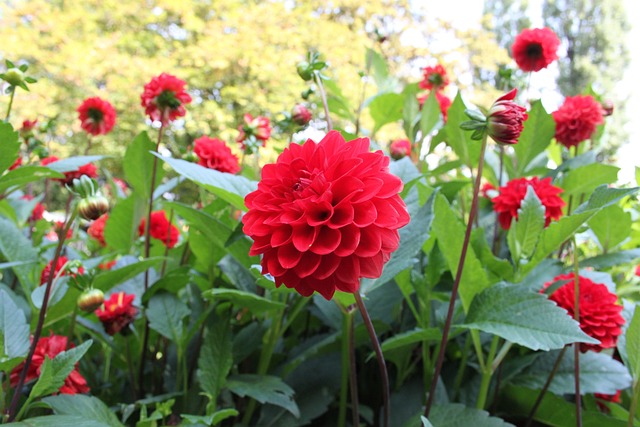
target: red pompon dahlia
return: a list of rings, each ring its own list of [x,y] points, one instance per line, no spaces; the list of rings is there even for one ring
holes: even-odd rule
[[[202,136],[194,141],[194,151],[199,159],[198,164],[208,168],[217,170],[223,172],[234,174],[240,171],[239,160],[231,151],[224,141],[217,138],[210,138],[206,136]]]
[[[112,294],[108,300],[104,301],[103,306],[105,308],[96,310],[95,313],[102,323],[107,334],[114,335],[121,331],[134,321],[139,309],[133,306],[133,302],[136,297],[132,294],[127,294],[122,292]]]
[[[116,111],[110,103],[98,97],[92,97],[84,100],[77,110],[81,124],[81,128],[91,135],[105,135],[113,129],[116,119]]]
[[[409,140],[405,139],[399,139],[391,142],[389,150],[390,151],[390,155],[393,159],[398,160],[406,156],[411,154],[411,144]]]
[[[97,240],[102,246],[106,246],[106,242],[104,238],[104,230],[106,223],[108,219],[108,214],[104,214],[97,219],[93,221],[87,230],[87,234],[91,237]]]
[[[438,91],[436,91],[435,95],[439,105],[443,118],[443,122],[446,123],[448,115],[448,110],[452,104],[451,99],[442,93]],[[429,95],[429,92],[417,96],[419,104],[421,110],[424,103],[427,99]]]
[[[617,304],[617,296],[609,291],[606,285],[595,283],[583,276],[579,276],[579,321],[581,330],[591,337],[599,340],[601,344],[594,344],[580,343],[580,350],[584,352],[591,350],[598,352],[604,349],[616,347],[617,337],[623,332],[621,328],[625,321],[621,314],[623,307]],[[572,318],[574,317],[574,308],[575,300],[574,273],[556,276],[551,282],[545,283],[543,290],[555,282],[562,281],[569,281],[552,293],[549,298],[559,306],[565,309]]]
[[[172,224],[168,220],[164,211],[155,211],[151,213],[150,232],[151,237],[160,241],[169,248],[173,248],[178,241],[180,233],[178,229]],[[143,218],[140,223],[138,231],[140,236],[145,235],[146,218]]]
[[[30,221],[35,222],[43,218],[43,213],[44,215],[45,208],[42,204],[38,203],[37,202],[33,209],[31,215],[29,219]],[[21,197],[22,200],[30,201],[34,199],[33,195],[26,194]]]
[[[96,166],[91,163],[81,166],[77,170],[73,171],[64,172],[65,178],[57,179],[59,178],[53,179],[59,182],[63,185],[71,185],[74,179],[80,179],[82,175],[86,175],[91,178],[94,179],[98,177],[97,169]],[[59,160],[59,158],[55,156],[50,156],[41,160],[41,165],[45,166],[51,163],[53,163]]]
[[[528,117],[525,108],[513,102],[518,90],[514,89],[501,97],[493,104],[488,113],[487,118],[487,129],[488,135],[497,142],[503,144],[512,145],[516,144],[524,128],[524,123]]]
[[[41,273],[40,286],[46,284],[48,280],[50,275],[53,274],[55,278],[63,267],[69,260],[66,256],[59,256],[56,266],[53,272],[51,271],[53,266],[53,260],[49,261],[49,262],[43,269]],[[77,275],[68,271],[66,271],[61,274],[61,276],[69,276],[74,277]],[[84,269],[81,265],[77,269],[78,274],[84,274]]]
[[[25,378],[25,383],[38,379],[41,373],[41,369],[46,357],[53,359],[61,352],[68,350],[68,340],[66,336],[53,335],[53,333],[48,337],[41,337],[38,341],[33,357]],[[64,381],[58,392],[64,394],[69,394],[88,393],[90,389],[85,378],[79,373],[77,364]],[[24,361],[14,368],[10,375],[10,383],[11,387],[16,387],[21,373],[24,368],[25,363]],[[72,343],[69,348],[75,347]]]
[[[312,118],[312,113],[308,110],[306,106],[302,104],[296,104],[293,108],[291,113],[291,117],[294,122],[299,125],[303,126],[309,123]]]
[[[545,27],[540,29],[525,29],[516,37],[511,49],[512,55],[519,68],[523,71],[528,72],[537,72],[551,64],[554,61],[558,59],[557,51],[560,44],[558,36],[550,29]]]
[[[583,96],[579,95],[574,97],[567,97],[562,105],[559,109],[552,113],[556,126],[555,138],[561,144],[568,148],[579,145],[583,141],[590,139],[596,130],[597,125],[604,123],[603,110],[602,106],[592,96],[588,95]]]
[[[284,285],[297,291],[304,296],[309,296],[316,291],[329,300],[336,290],[352,293],[359,289],[360,277],[377,278],[399,243],[398,229],[406,225],[410,219],[403,201],[398,194],[403,188],[402,180],[388,172],[389,158],[380,151],[369,152],[369,139],[362,138],[346,142],[338,131],[330,131],[319,143],[309,140],[302,145],[292,144],[279,156],[275,164],[269,164],[264,167],[258,189],[246,196],[245,203],[249,210],[242,219],[244,226],[243,231],[254,240],[250,252],[251,256],[262,255],[262,272],[271,274],[275,279],[276,286]]]
[[[540,180],[537,176],[530,179],[524,178],[520,178],[512,180],[499,189],[499,195],[492,199],[494,211],[498,214],[498,220],[503,229],[508,230],[514,217],[517,221],[518,215],[518,210],[527,192],[527,187],[532,186],[537,196],[545,208],[545,227],[549,225],[552,220],[558,220],[562,215],[562,208],[566,203],[558,196],[563,190],[552,185],[550,177]]]
[[[160,121],[165,125],[179,117],[185,116],[186,112],[185,105],[190,103],[192,100],[191,96],[185,91],[186,82],[172,75],[166,73],[162,73],[154,78],[144,86],[144,90],[141,96],[141,104],[145,109],[145,113],[149,116],[151,120]]]
[[[236,140],[240,144],[244,151],[252,140],[256,142],[259,141],[261,146],[265,147],[266,140],[268,140],[271,134],[272,129],[270,125],[270,121],[267,117],[259,116],[254,118],[252,115],[248,113],[244,115],[244,124],[239,126],[237,130],[241,131]]]
[[[449,83],[446,71],[441,64],[438,64],[434,67],[428,66],[423,69],[423,80],[419,84],[419,88],[430,90],[434,89],[437,91],[444,89]]]

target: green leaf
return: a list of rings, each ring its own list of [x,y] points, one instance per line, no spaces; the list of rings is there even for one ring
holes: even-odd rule
[[[294,390],[285,383],[279,377],[245,374],[230,377],[226,385],[229,390],[240,397],[248,396],[263,404],[266,403],[278,406],[284,408],[296,417],[300,417],[300,412],[296,403],[293,399]]]
[[[88,340],[78,346],[60,353],[53,359],[45,358],[41,368],[40,375],[29,396],[33,398],[43,396],[57,392],[63,385],[66,379],[73,370],[75,366],[92,344],[92,340]]]
[[[542,104],[538,99],[532,103],[523,131],[518,139],[518,143],[513,146],[517,161],[517,165],[516,176],[521,176],[525,174],[531,162],[547,148],[555,134],[555,122],[551,114],[547,113]]]
[[[61,178],[65,176],[61,173],[52,170],[47,167],[25,165],[10,171],[1,177],[0,178],[0,193],[5,191],[13,187],[19,187],[31,182],[34,182],[42,179],[57,178]]]
[[[422,138],[424,138],[431,133],[439,121],[441,116],[441,110],[437,99],[435,95],[437,91],[431,91],[424,103],[420,112],[420,127]]]
[[[574,213],[578,214],[579,213],[601,209],[611,205],[617,202],[623,198],[634,194],[640,190],[640,187],[628,188],[609,188],[605,183],[596,188],[590,197],[588,201],[579,206]]]
[[[419,119],[420,110],[417,95],[419,88],[416,83],[412,84],[406,85],[402,93],[403,99],[403,114],[402,118],[403,122],[403,128],[409,140],[413,143],[415,142],[415,125]]]
[[[58,415],[51,415],[47,416],[43,416],[27,419],[20,422],[4,424],[4,427],[110,427],[117,426],[120,424],[108,424],[97,421],[89,420],[82,416]]]
[[[384,93],[373,98],[369,105],[369,111],[375,123],[373,132],[374,134],[385,125],[402,119],[402,111],[404,104],[404,99],[402,95],[394,93]]]
[[[123,161],[123,167],[126,179],[135,190],[135,192],[140,198],[148,200],[150,193],[151,179],[153,172],[153,165],[156,160],[150,152],[154,151],[156,146],[149,137],[146,131],[142,131],[128,146]],[[159,164],[156,170],[156,174],[154,188],[161,182],[163,171]]]
[[[179,415],[183,418],[183,421],[186,421],[191,424],[186,424],[183,422],[182,426],[187,427],[192,424],[196,426],[201,427],[203,424],[207,426],[216,426],[225,419],[239,415],[238,411],[234,409],[224,409],[215,412],[209,415],[203,416],[187,414],[183,414]]]
[[[18,132],[14,131],[12,126],[8,123],[0,122],[0,174],[9,168],[19,156],[20,144]]]
[[[228,321],[218,319],[215,325],[212,329],[208,329],[204,339],[198,362],[197,378],[201,388],[213,404],[216,400],[224,384],[233,364],[232,343]]]
[[[101,155],[93,155],[91,156],[79,156],[71,157],[59,160],[46,165],[46,167],[55,171],[63,173],[78,170],[82,166],[102,159],[106,157]]]
[[[629,364],[628,368],[632,372],[635,382],[640,379],[640,307],[636,305],[633,316],[625,335],[626,339],[626,350]]]
[[[176,172],[223,199],[235,207],[242,210],[248,210],[244,204],[244,197],[249,193],[257,189],[257,183],[244,177],[221,172],[179,159],[164,157],[155,154],[162,160],[170,165]]]
[[[96,288],[106,292],[124,281],[131,279],[139,274],[144,272],[150,268],[160,265],[166,258],[162,257],[153,257],[115,269],[98,273],[95,277],[92,284],[94,288]]]
[[[275,310],[284,310],[285,304],[267,299],[251,293],[233,289],[225,289],[219,288],[217,289],[213,289],[203,292],[203,297],[210,300],[219,300],[230,301],[234,306],[245,308],[254,314],[260,314]]]
[[[428,419],[423,416],[421,416],[421,420],[423,425],[423,427],[433,427],[433,426]]]
[[[24,312],[17,306],[8,293],[0,288],[0,371],[9,372],[22,361],[23,357],[26,356],[30,345],[30,330]]]
[[[23,262],[24,264],[15,265],[12,269],[19,279],[25,295],[30,294],[33,284],[33,267],[30,262],[38,258],[38,253],[34,248],[31,241],[10,221],[4,218],[0,217],[0,251],[7,262]]]
[[[104,229],[104,235],[107,246],[128,254],[134,245],[134,241],[138,238],[138,229],[140,221],[144,214],[148,202],[134,195],[132,195],[125,199],[119,199],[115,206],[111,210]]]
[[[599,343],[599,341],[588,336],[581,330],[578,323],[567,314],[566,310],[561,308],[541,294],[532,292],[522,287],[503,284],[498,284],[485,290],[474,299],[469,309],[464,327],[490,333],[533,350],[544,350],[557,349],[574,342]]]
[[[618,252],[604,254],[582,260],[580,262],[580,267],[592,267],[596,270],[602,270],[614,266],[629,263],[639,258],[640,258],[640,249],[632,249]]]
[[[518,211],[518,221],[514,220],[508,233],[508,242],[510,251],[514,262],[518,262],[522,258],[528,258],[532,255],[537,243],[539,237],[544,228],[545,222],[545,208],[542,204],[534,191],[532,186],[528,186],[526,194]]]
[[[405,157],[399,160],[391,162],[389,166],[390,172],[398,177],[402,180],[405,185],[405,192],[406,190],[406,184],[422,176],[418,170],[409,157]]]
[[[620,168],[613,166],[600,163],[594,163],[589,165],[581,166],[566,173],[562,181],[561,186],[564,190],[564,194],[569,195],[589,194],[597,187],[603,184],[610,184],[616,182]]]
[[[442,338],[442,334],[439,328],[414,328],[412,330],[397,334],[383,342],[381,347],[383,352],[389,351],[400,348],[420,342],[427,341],[439,340]]]
[[[449,404],[445,405],[434,406],[430,414],[429,419],[434,426],[441,427],[507,427],[512,425],[497,417],[492,417],[485,411],[473,408],[467,407],[461,404]]]
[[[109,426],[117,427],[122,425],[117,418],[112,410],[96,397],[78,394],[74,395],[61,394],[56,396],[51,396],[43,399],[42,402],[52,409],[56,415],[82,416],[89,421],[94,421]]]
[[[370,48],[366,48],[366,63],[371,65],[372,72],[373,78],[376,84],[380,90],[384,88],[389,77],[389,71],[387,63],[384,57],[379,53]]]
[[[618,205],[611,205],[597,213],[594,217],[589,220],[588,224],[597,237],[599,242],[605,253],[622,242],[630,236],[632,222],[630,213],[624,211],[624,209]]]
[[[180,346],[185,330],[183,319],[191,313],[190,308],[173,294],[161,293],[153,296],[149,301],[145,314],[149,321],[149,327]]]
[[[460,124],[468,120],[468,118],[465,112],[466,107],[462,99],[459,91],[451,106],[448,111],[447,123],[444,125],[443,129],[446,134],[445,141],[454,151],[467,167],[473,168],[477,167],[479,161],[481,144],[477,141],[471,140],[472,132],[465,131],[460,128]]]

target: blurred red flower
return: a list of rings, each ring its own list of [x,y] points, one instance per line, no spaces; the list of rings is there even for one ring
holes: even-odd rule
[[[33,209],[30,217],[30,221],[35,222],[43,218],[43,213],[44,215],[45,208],[42,204],[38,203],[37,202]],[[26,194],[21,197],[21,199],[29,201],[33,200],[34,198],[32,195]]]
[[[518,90],[514,89],[501,97],[493,104],[488,113],[487,118],[487,131],[490,137],[497,142],[502,144],[513,145],[517,143],[524,127],[523,123],[527,120],[528,116],[525,108],[513,102]]]
[[[224,141],[217,138],[210,138],[206,136],[202,136],[194,141],[194,153],[198,156],[199,160],[198,164],[208,168],[217,170],[223,172],[234,174],[240,171],[239,160],[231,151]]]
[[[186,112],[185,105],[190,103],[192,100],[191,96],[185,91],[186,82],[172,75],[166,73],[162,73],[154,78],[144,86],[144,90],[141,96],[141,104],[145,109],[145,113],[149,116],[151,120],[160,121],[165,125],[179,117],[185,116]]]
[[[591,138],[596,130],[597,125],[604,123],[603,108],[591,95],[579,95],[574,97],[567,97],[562,105],[559,109],[552,113],[556,126],[555,138],[558,142],[568,148],[579,145],[582,142]]]
[[[21,166],[23,161],[22,157],[20,155],[11,166],[10,166],[8,170],[13,170]]]
[[[293,107],[291,116],[292,120],[297,124],[302,126],[308,124],[312,117],[312,113],[302,104],[297,104]]]
[[[554,61],[558,59],[557,51],[561,41],[551,29],[545,27],[540,29],[524,29],[515,39],[511,49],[513,58],[520,69],[526,72],[537,72],[551,64]]]
[[[127,294],[123,292],[111,294],[110,298],[103,303],[103,309],[96,310],[95,313],[103,325],[107,334],[114,335],[121,331],[133,322],[138,313],[138,309],[132,305],[135,298],[134,294]]]
[[[178,241],[180,233],[178,229],[172,224],[168,220],[164,211],[155,211],[151,213],[150,232],[151,237],[161,241],[166,246],[169,248],[173,248]],[[138,230],[140,236],[145,234],[146,218],[143,218],[140,223]]]
[[[98,97],[92,97],[84,100],[77,110],[81,124],[81,128],[91,135],[104,135],[110,132],[115,125],[116,117],[116,111],[109,102]]]
[[[268,140],[271,134],[272,129],[270,125],[270,121],[267,117],[259,116],[254,118],[252,115],[247,113],[243,116],[244,124],[239,126],[238,129],[240,133],[236,139],[237,142],[240,143],[243,150],[245,149],[247,140],[252,138],[261,142],[261,146],[265,146],[266,140]]]
[[[70,185],[73,183],[73,179],[79,179],[81,176],[86,175],[91,178],[94,179],[98,177],[97,170],[96,166],[91,163],[89,163],[79,167],[77,170],[73,171],[64,172],[65,178],[57,178],[53,180],[60,182],[63,185]],[[60,160],[57,156],[50,156],[41,160],[41,165],[44,166]]]
[[[390,150],[390,156],[394,159],[398,160],[406,156],[411,154],[411,144],[409,140],[405,139],[400,139],[392,141],[390,145],[389,152]]]
[[[428,66],[423,69],[423,80],[419,84],[419,88],[430,90],[434,89],[437,91],[444,89],[449,83],[446,71],[441,64],[438,64],[434,67]]]
[[[52,274],[53,260],[51,260],[43,269],[41,273],[40,286],[46,284],[48,280],[50,275]],[[55,278],[63,267],[69,260],[66,256],[60,256],[57,261],[56,267],[53,272],[54,278]],[[75,277],[76,275],[66,270],[61,276],[68,276]],[[78,269],[78,274],[84,274],[84,269],[81,265]]]
[[[442,93],[438,91],[436,91],[435,95],[439,105],[443,118],[443,122],[446,123],[448,115],[448,110],[452,104],[451,99]],[[430,93],[428,92],[417,96],[417,97],[421,110],[424,103],[427,99]]]
[[[104,229],[108,218],[108,214],[104,214],[97,219],[93,221],[87,230],[87,234],[91,237],[97,240],[102,246],[107,246],[104,237]]]

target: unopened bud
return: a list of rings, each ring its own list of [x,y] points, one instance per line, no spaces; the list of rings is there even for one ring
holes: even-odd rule
[[[610,116],[613,114],[614,110],[614,105],[612,101],[611,100],[607,100],[603,102],[602,102],[601,106],[602,106],[604,116]]]
[[[312,117],[311,113],[304,105],[300,104],[296,104],[292,110],[292,120],[297,124],[302,126],[308,124]]]
[[[96,220],[101,216],[109,211],[109,201],[103,196],[99,194],[84,198],[79,202],[78,209],[80,216],[88,220]]]
[[[194,163],[198,163],[200,159],[198,155],[192,151],[188,151],[184,156],[183,159],[189,162]]]
[[[98,289],[92,288],[87,290],[86,290],[78,297],[77,304],[80,309],[86,312],[91,313],[102,305],[104,301],[104,293]]]
[[[312,80],[313,76],[313,69],[309,63],[310,62],[304,61],[302,61],[297,64],[297,72],[302,79],[306,81],[308,81]]]
[[[8,83],[12,86],[18,86],[25,83],[25,75],[20,69],[16,68],[10,68],[3,74],[2,78]]]

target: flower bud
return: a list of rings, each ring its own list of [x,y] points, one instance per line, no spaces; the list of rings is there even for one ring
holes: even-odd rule
[[[297,64],[297,72],[302,79],[306,81],[308,81],[312,80],[313,76],[313,69],[309,63],[310,62],[304,61],[302,61]]]
[[[408,155],[410,155],[411,151],[411,144],[408,140],[404,139],[400,139],[392,142],[390,146],[390,155],[393,159],[398,160]]]
[[[603,116],[610,116],[613,114],[614,110],[614,106],[613,101],[609,100],[605,100],[601,105],[603,110]]]
[[[311,112],[302,104],[296,104],[292,110],[292,120],[297,124],[302,126],[308,124],[312,117]]]
[[[501,144],[513,145],[517,143],[520,135],[524,127],[523,124],[528,116],[525,108],[520,106],[513,101],[517,93],[517,88],[502,96],[493,104],[488,113],[486,128],[489,136],[497,142]]]
[[[198,163],[200,160],[199,156],[194,152],[191,150],[190,150],[184,155],[183,159],[189,162],[194,163]]]
[[[14,86],[18,86],[25,83],[25,75],[20,69],[16,68],[9,68],[3,75],[2,77],[9,85]]]
[[[86,290],[78,297],[77,302],[78,307],[83,311],[91,313],[102,305],[104,301],[104,295],[102,291],[98,289],[92,288]]]
[[[84,198],[79,202],[78,209],[80,216],[88,220],[96,220],[101,216],[109,211],[109,203],[107,199],[103,196],[98,194]]]

